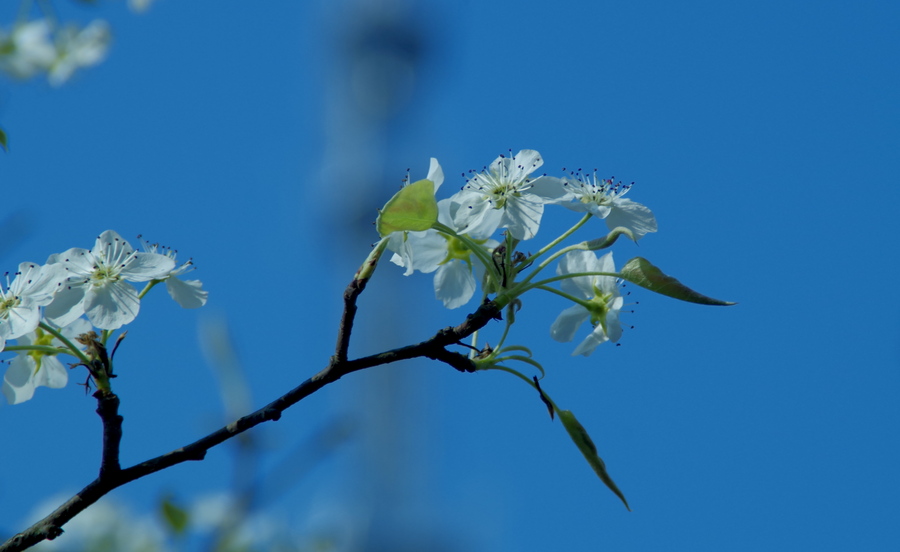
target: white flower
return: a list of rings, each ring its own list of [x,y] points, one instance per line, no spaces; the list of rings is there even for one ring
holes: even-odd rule
[[[135,252],[130,244],[113,231],[107,230],[98,237],[92,250],[73,248],[63,253],[51,255],[47,263],[61,263],[68,272],[68,277],[53,301],[45,309],[45,318],[58,325],[65,326],[85,313],[93,325],[101,329],[113,330],[133,321],[139,312],[140,304],[137,291],[126,281],[141,282],[167,277],[175,267],[174,261],[168,256],[154,253]]]
[[[563,311],[558,317],[551,327],[551,336],[556,340],[562,342],[572,341],[577,330],[584,321],[589,320],[593,326],[593,330],[571,354],[589,356],[598,345],[610,340],[616,342],[621,336],[622,331],[619,321],[619,312],[623,305],[623,299],[619,293],[615,276],[593,276],[580,276],[562,280],[563,291],[587,300],[589,306],[577,304]],[[594,253],[589,251],[571,251],[564,256],[557,269],[557,275],[591,272],[615,273],[612,252],[608,253],[598,259]]]
[[[51,85],[58,86],[66,82],[74,73],[77,69],[98,64],[106,57],[111,39],[110,27],[104,20],[95,20],[82,29],[72,26],[68,26],[58,31],[56,39],[57,56],[49,71],[48,78]]]
[[[0,69],[16,78],[27,79],[42,71],[48,70],[57,57],[56,50],[50,39],[50,27],[46,20],[41,19],[15,25],[11,33],[0,32]]]
[[[194,270],[192,259],[176,267],[167,275],[154,278],[161,280],[165,280],[168,293],[182,308],[198,308],[206,304],[208,296],[208,292],[202,289],[202,282],[198,280],[181,280],[178,276]],[[151,244],[139,236],[143,248],[146,252],[156,254],[163,250],[158,244]],[[171,249],[165,249],[164,255],[176,261],[177,252]]]
[[[14,280],[8,284],[5,292],[0,285],[0,338],[14,339],[34,330],[40,322],[40,307],[47,305],[53,300],[54,294],[65,278],[65,270],[59,265],[49,264],[42,266],[27,261],[19,264],[19,269]]]
[[[607,226],[611,229],[621,226],[630,229],[637,239],[648,233],[657,232],[657,222],[651,210],[642,204],[621,198],[630,190],[631,185],[624,185],[611,179],[598,179],[596,175],[587,176],[579,172],[564,178],[563,183],[567,193],[562,199],[552,202],[564,206],[576,212],[588,212],[601,219],[605,219]]]
[[[455,225],[473,237],[487,238],[499,227],[507,228],[512,236],[518,239],[530,239],[537,233],[545,203],[565,196],[559,179],[544,176],[533,179],[528,176],[544,163],[536,150],[522,150],[513,157],[500,156],[485,170],[471,177],[465,186],[451,199],[460,206],[454,216]]]
[[[55,355],[34,351],[21,351],[11,362],[6,372],[2,386],[2,392],[10,404],[18,404],[31,399],[37,387],[60,388],[64,387],[68,380],[68,371]],[[38,328],[33,332],[20,337],[17,343],[21,345],[39,345],[60,347],[64,346],[58,339]],[[86,319],[80,318],[60,330],[64,336],[70,339],[92,330],[91,324]]]
[[[404,243],[405,256],[395,253],[391,259],[393,263],[407,268],[406,275],[410,275],[414,269],[426,274],[436,271],[434,281],[435,296],[448,308],[457,308],[467,303],[475,293],[477,280],[482,278],[484,271],[483,265],[464,242],[451,236],[447,236],[433,229],[421,232],[410,232]],[[453,210],[459,207],[448,199],[438,201],[438,221],[455,230],[453,222]],[[499,244],[494,240],[475,240],[483,245],[488,252]]]

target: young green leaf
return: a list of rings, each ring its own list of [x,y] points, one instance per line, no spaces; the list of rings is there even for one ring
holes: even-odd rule
[[[423,231],[429,229],[438,219],[438,208],[434,195],[435,191],[433,181],[423,179],[404,187],[391,198],[380,212],[376,222],[376,229],[383,238],[395,231]]]
[[[189,514],[185,509],[175,504],[173,500],[169,497],[164,497],[160,504],[160,512],[166,524],[172,531],[176,535],[184,533],[188,526],[189,520]]]
[[[627,262],[620,271],[619,275],[623,279],[660,294],[693,303],[724,306],[737,304],[736,303],[715,299],[701,294],[683,285],[676,279],[665,274],[646,259],[639,257],[635,257]]]
[[[605,464],[602,459],[598,456],[596,447],[585,429],[578,421],[572,412],[567,410],[557,410],[558,415],[570,437],[577,446],[600,479],[609,489],[619,497],[629,511],[631,510],[624,495],[615,484],[606,469]]]

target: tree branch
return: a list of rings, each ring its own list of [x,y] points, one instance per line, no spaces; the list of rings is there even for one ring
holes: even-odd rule
[[[85,487],[53,512],[29,528],[6,541],[0,548],[0,552],[10,552],[24,550],[45,539],[51,540],[62,534],[64,525],[78,514],[114,489],[140,478],[184,462],[203,460],[208,450],[261,423],[280,419],[282,412],[323,387],[350,373],[364,369],[408,359],[423,357],[439,360],[463,372],[474,372],[474,364],[464,355],[446,350],[447,346],[456,344],[484,326],[493,319],[500,319],[500,309],[492,302],[485,302],[460,325],[442,329],[429,339],[420,343],[353,360],[345,360],[356,305],[356,299],[365,287],[366,280],[354,279],[344,293],[345,307],[339,334],[337,350],[327,367],[292,390],[251,414],[247,415],[192,443],[125,469],[119,469],[118,455],[122,418],[118,413],[119,398],[112,394],[99,398],[98,412],[104,423],[104,446],[99,477]]]
[[[118,412],[120,401],[116,394],[99,390],[92,395],[98,400],[97,414],[101,417],[103,425],[103,435],[101,465],[99,475],[99,479],[105,479],[120,471],[119,455],[122,430],[123,417]]]

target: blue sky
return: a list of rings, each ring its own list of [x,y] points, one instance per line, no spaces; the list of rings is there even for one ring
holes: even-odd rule
[[[347,41],[377,18],[356,2],[182,3],[159,0],[145,16],[134,16],[120,2],[89,8],[62,7],[74,19],[109,18],[116,36],[109,59],[56,90],[41,82],[1,84],[0,122],[10,135],[11,152],[0,156],[0,217],[21,213],[28,231],[2,253],[6,269],[74,246],[87,247],[106,228],[170,245],[195,261],[211,300],[202,311],[182,311],[161,292],[147,299],[118,356],[125,428],[123,463],[137,462],[194,440],[223,422],[219,388],[198,343],[198,324],[226,318],[258,407],[324,367],[331,352],[344,287],[377,235],[369,223],[408,171],[422,178],[433,156],[445,167],[447,195],[463,182],[460,172],[480,168],[508,149],[539,149],[549,172],[581,167],[636,183],[629,196],[654,209],[661,231],[614,249],[617,262],[639,254],[703,293],[740,303],[728,308],[693,306],[630,287],[637,304],[620,347],[603,346],[590,358],[568,356],[574,345],[551,342],[547,329],[564,305],[555,297],[528,297],[512,338],[530,346],[549,372],[542,386],[585,424],[634,511],[630,513],[601,484],[528,387],[501,373],[467,375],[421,361],[354,374],[300,404],[258,435],[262,475],[295,458],[290,451],[336,420],[351,420],[351,438],[262,507],[305,527],[374,526],[372,534],[437,539],[464,550],[892,550],[900,538],[897,428],[900,421],[900,302],[896,285],[900,155],[900,80],[896,60],[900,6],[893,2],[564,2],[422,2],[391,23],[388,42]],[[0,408],[0,428],[6,444],[0,481],[0,530],[18,531],[24,512],[59,490],[74,491],[95,476],[99,452],[99,421],[74,376],[66,390],[41,389],[30,403]],[[432,297],[430,276],[411,276],[386,263],[360,301],[359,335],[350,352],[360,355],[426,338],[442,326],[461,322],[466,310],[447,311]],[[111,497],[147,511],[167,492],[188,499],[232,485],[233,450],[229,448],[118,490]],[[347,63],[350,47],[409,54],[392,66]],[[380,85],[400,97],[389,116],[370,115]],[[561,208],[539,233],[535,250],[572,219]]]

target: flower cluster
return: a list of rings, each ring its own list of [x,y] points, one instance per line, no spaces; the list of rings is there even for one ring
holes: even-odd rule
[[[471,301],[480,280],[484,295],[505,291],[515,297],[534,287],[546,288],[542,283],[516,286],[516,276],[593,217],[603,219],[611,231],[625,233],[635,240],[658,229],[655,217],[646,206],[622,197],[632,187],[578,171],[558,176],[534,173],[544,164],[541,156],[536,150],[522,150],[515,155],[501,156],[481,171],[470,171],[465,185],[451,197],[436,202],[436,220],[429,219],[426,213],[427,198],[412,195],[437,192],[445,177],[437,160],[432,159],[427,179],[434,184],[391,201],[382,212],[378,230],[388,236],[387,247],[394,252],[391,262],[405,268],[407,276],[417,270],[424,273],[435,272],[434,287],[436,296],[448,308],[460,307]],[[561,341],[571,341],[579,325],[589,319],[594,329],[573,354],[589,355],[599,343],[618,340],[622,332],[617,316],[624,303],[619,293],[611,252],[599,258],[592,251],[597,248],[586,246],[562,249],[548,259],[561,259],[555,280],[562,280],[562,291],[551,290],[576,303],[560,315],[551,328],[551,337]],[[537,236],[546,205],[560,205],[585,215],[577,225],[534,255],[514,251],[520,242]],[[542,263],[524,282],[534,277],[547,263]]]
[[[62,85],[79,69],[95,65],[105,60],[111,38],[111,34],[108,24],[101,20],[96,20],[83,27],[72,24],[58,27],[46,19],[18,21],[8,30],[0,29],[0,71],[19,79],[28,79],[45,72],[49,81],[52,86]]]
[[[184,308],[196,308],[206,304],[207,294],[199,280],[182,281],[178,278],[193,267],[191,261],[178,265],[171,249],[161,254],[158,247],[142,240],[145,251],[136,251],[116,232],[109,230],[98,236],[92,249],[72,248],[62,253],[50,255],[45,265],[23,261],[4,287],[0,284],[0,350],[15,351],[18,355],[11,360],[4,379],[2,390],[8,401],[14,404],[30,399],[36,387],[43,386],[58,388],[67,384],[67,373],[56,356],[62,353],[74,356],[87,366],[95,379],[99,376],[91,369],[93,358],[85,351],[97,335],[93,328],[101,330],[93,350],[104,347],[112,332],[133,321],[140,311],[140,299],[157,283],[165,282],[170,295]],[[147,282],[141,293],[131,284]]]

